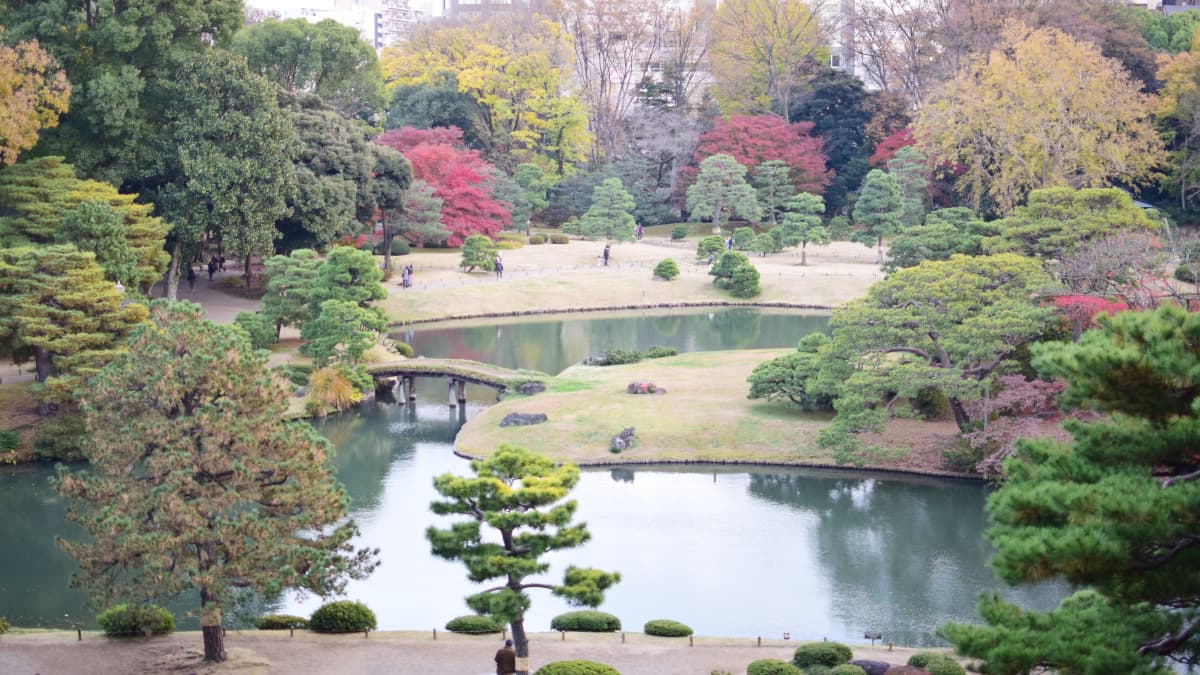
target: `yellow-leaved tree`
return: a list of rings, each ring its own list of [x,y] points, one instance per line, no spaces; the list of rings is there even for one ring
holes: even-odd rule
[[[962,167],[958,181],[977,212],[984,207],[1006,215],[1034,189],[1053,187],[1105,187],[1117,182],[1134,185],[1148,183],[1156,177],[1155,171],[1165,157],[1161,141],[1150,121],[1152,103],[1116,61],[1102,56],[1099,48],[1051,28],[1031,29],[1015,22],[1006,26],[1000,44],[987,55],[976,57],[954,78],[931,95],[917,116],[915,132],[919,145],[930,155]]]
[[[713,41],[710,50],[712,73],[716,81],[714,95],[724,114],[773,112],[775,102],[785,118],[790,113],[792,90],[807,79],[814,59],[825,60],[827,56],[828,33],[819,16],[826,0],[727,0],[719,5],[712,23]]]
[[[36,40],[19,42],[14,48],[0,43],[0,164],[13,164],[21,151],[31,148],[37,143],[39,129],[57,126],[59,115],[67,111],[70,88],[65,75],[51,56],[39,47]],[[0,38],[4,27],[0,26]]]
[[[480,142],[489,161],[509,169],[522,162],[534,162],[548,172],[561,174],[565,165],[582,160],[589,141],[586,111],[577,94],[571,92],[570,71],[564,67],[570,47],[561,29],[554,22],[539,16],[527,17],[498,17],[485,23],[427,26],[410,40],[384,50],[379,60],[389,94],[402,86],[424,85],[435,86],[451,73],[460,93],[468,95],[475,104],[470,115],[471,128],[462,130]]]

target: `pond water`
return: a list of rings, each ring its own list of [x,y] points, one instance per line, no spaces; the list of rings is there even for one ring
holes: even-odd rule
[[[877,631],[899,644],[937,645],[936,628],[947,621],[976,621],[975,602],[981,591],[1002,587],[986,564],[992,550],[984,538],[986,487],[978,483],[824,471],[693,466],[586,470],[572,495],[593,536],[587,545],[552,558],[551,580],[558,579],[568,563],[622,572],[601,609],[616,614],[630,631],[655,618],[677,618],[705,635],[756,636],[861,641],[863,631]],[[436,498],[430,477],[447,472],[466,474],[468,464],[452,454],[452,440],[463,423],[495,399],[489,388],[470,388],[466,409],[448,410],[442,387],[429,383],[414,407],[374,403],[316,425],[337,447],[335,466],[352,499],[352,512],[362,531],[360,545],[380,547],[382,564],[370,578],[350,584],[347,596],[370,604],[384,629],[439,630],[449,618],[469,612],[461,599],[472,591],[461,565],[430,557],[423,530],[449,521],[430,514],[428,504]],[[80,617],[92,626],[80,592],[66,588],[75,564],[54,545],[54,537],[78,535],[61,520],[65,507],[49,485],[50,468],[36,466],[0,469],[0,604],[0,613],[19,625],[69,626]],[[589,352],[656,345],[727,347],[723,342],[707,343],[703,326],[715,322],[704,312],[678,318],[687,340],[667,343],[658,319],[584,319],[588,327],[569,320],[419,331],[409,337],[423,354],[460,356],[555,372]],[[714,335],[746,336],[746,322],[759,322],[754,338],[738,346],[791,346],[804,332],[823,329],[824,319],[788,317],[741,311]],[[1005,591],[1007,596],[1035,610],[1052,608],[1067,589],[1049,586]],[[543,631],[565,605],[545,592],[534,591],[528,628]],[[321,602],[317,598],[288,597],[279,609],[305,615]],[[479,346],[487,334],[497,334],[498,359]],[[553,358],[524,343],[529,340],[556,345]],[[191,598],[172,607],[179,613],[196,606]]]

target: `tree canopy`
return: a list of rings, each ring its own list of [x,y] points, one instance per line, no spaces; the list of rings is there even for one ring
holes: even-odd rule
[[[240,592],[253,591],[270,598],[291,587],[323,595],[341,593],[348,578],[361,578],[373,570],[376,551],[354,549],[350,543],[358,529],[346,519],[348,500],[329,466],[330,443],[305,422],[282,422],[290,393],[266,368],[266,352],[252,350],[240,328],[209,323],[197,305],[156,301],[150,319],[130,336],[127,353],[113,361],[94,382],[85,400],[87,470],[59,469],[58,490],[72,502],[68,518],[82,525],[89,538],[59,544],[81,564],[73,583],[89,591],[97,605],[119,600],[146,602],[193,592],[199,608],[206,660],[225,660],[221,612],[234,606]]]
[[[687,206],[694,219],[711,218],[713,226],[713,234],[720,234],[722,225],[732,214],[756,221],[761,212],[756,193],[745,180],[746,168],[729,155],[717,154],[707,158],[701,163],[700,170],[695,182],[687,191]]]
[[[71,89],[64,72],[57,69],[57,62],[33,40],[18,43],[11,47],[0,43],[0,164],[13,164],[21,151],[30,149],[37,143],[40,130],[57,126],[61,114],[67,112]],[[0,38],[3,38],[3,28],[0,24]]]

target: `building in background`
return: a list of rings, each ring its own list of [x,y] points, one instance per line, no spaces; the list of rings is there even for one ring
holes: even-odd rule
[[[454,19],[462,19],[485,18],[498,14],[516,11],[538,11],[544,9],[546,4],[545,0],[442,0],[442,13],[444,17]]]
[[[312,23],[329,19],[358,30],[364,41],[379,49],[408,38],[417,23],[426,18],[425,13],[411,7],[409,0],[247,0],[247,15],[249,20],[273,17],[284,19],[302,18]]]

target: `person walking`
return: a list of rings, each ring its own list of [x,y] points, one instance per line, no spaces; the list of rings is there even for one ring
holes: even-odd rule
[[[496,671],[497,675],[514,675],[516,672],[516,658],[512,640],[506,640],[504,647],[497,651],[494,660],[496,664]]]
[[[494,269],[497,279],[503,279],[503,264],[501,256],[498,253],[494,262]]]
[[[725,241],[726,250],[732,250],[733,246],[733,236],[728,236]]]
[[[637,224],[635,230],[636,240],[638,241],[642,240],[644,231],[642,224]]]
[[[216,256],[213,256],[210,260],[207,266],[208,276],[210,284],[212,283],[214,276],[218,269],[218,261]]]
[[[606,243],[602,254],[603,262],[603,266],[607,267],[609,263],[610,253],[610,244]]]
[[[197,277],[196,273],[193,267],[189,263],[189,268],[187,276],[187,280],[189,285],[189,290],[194,290]]]

